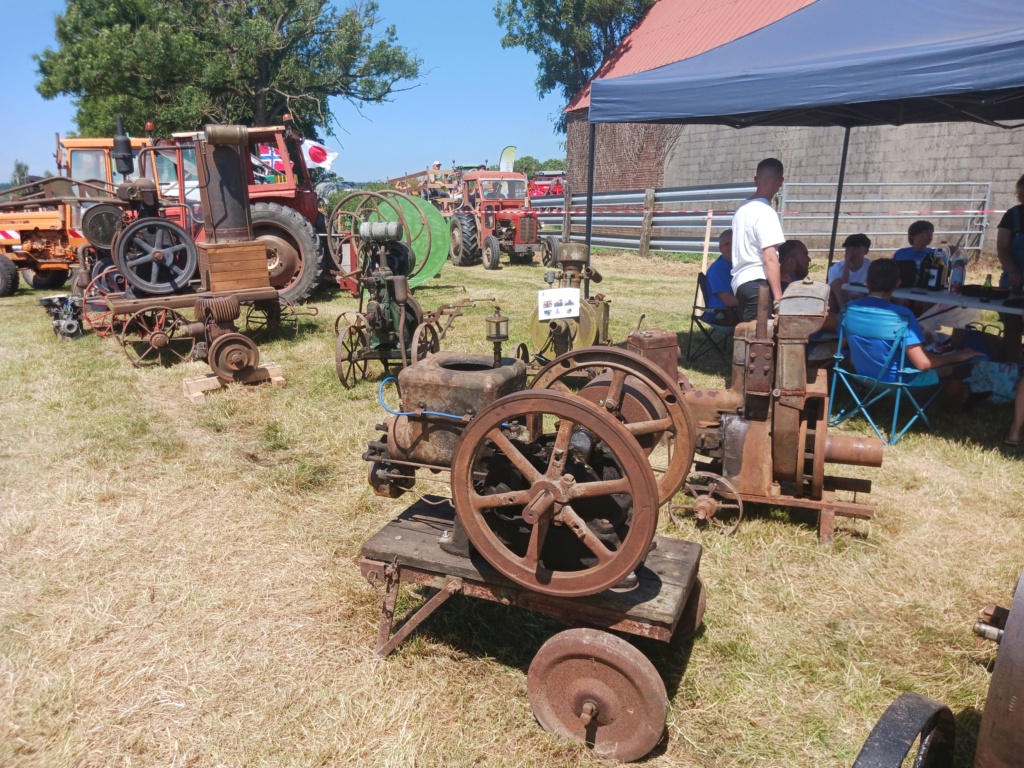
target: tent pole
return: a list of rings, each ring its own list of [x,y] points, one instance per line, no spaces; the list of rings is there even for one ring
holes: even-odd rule
[[[587,252],[587,268],[591,263],[592,227],[595,163],[596,123],[589,123],[588,161],[587,182],[586,221],[585,237]],[[589,298],[590,279],[586,278],[584,282],[584,298]]]
[[[831,235],[827,269],[826,272],[826,282],[827,280],[827,272],[833,264],[842,196],[845,178],[851,127],[847,125],[844,132],[844,137],[839,175]]]

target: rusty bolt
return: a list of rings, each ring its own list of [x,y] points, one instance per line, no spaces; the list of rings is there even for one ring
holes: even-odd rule
[[[588,726],[596,715],[598,714],[598,706],[592,701],[588,700],[583,705],[580,717],[581,722],[584,726]]]

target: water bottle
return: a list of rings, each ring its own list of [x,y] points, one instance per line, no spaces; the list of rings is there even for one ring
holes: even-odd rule
[[[950,260],[950,249],[946,240],[942,240],[939,247],[935,250],[932,256],[932,265],[935,273],[929,272],[928,277],[928,283],[927,287],[931,290],[938,290],[944,287],[944,280],[945,270]]]
[[[949,287],[948,287],[950,294],[960,294],[966,278],[967,259],[963,252],[958,248],[953,258],[950,269]]]

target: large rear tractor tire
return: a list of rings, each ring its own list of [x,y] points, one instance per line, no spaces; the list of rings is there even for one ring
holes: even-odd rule
[[[0,297],[12,296],[17,290],[20,280],[19,271],[17,267],[7,256],[0,254]]]
[[[318,285],[323,266],[317,234],[312,224],[296,211],[278,203],[260,203],[252,204],[251,213],[254,238],[266,242],[268,249],[268,266],[271,284],[280,291],[281,298],[291,303],[301,303],[310,297]]]
[[[476,222],[473,214],[463,213],[455,213],[451,219],[450,230],[450,257],[454,266],[465,267],[472,266],[480,260],[480,254]]]
[[[66,269],[38,272],[31,269],[25,269],[22,274],[23,279],[28,286],[36,290],[54,290],[62,287],[67,282],[70,272]]]

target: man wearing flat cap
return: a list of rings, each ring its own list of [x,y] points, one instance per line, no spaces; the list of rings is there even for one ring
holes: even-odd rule
[[[843,261],[833,264],[828,273],[827,279],[836,302],[841,309],[853,297],[841,290],[843,285],[849,283],[857,283],[866,284],[868,270],[871,260],[866,257],[871,245],[871,241],[865,234],[857,233],[847,237],[842,244],[845,250]]]

